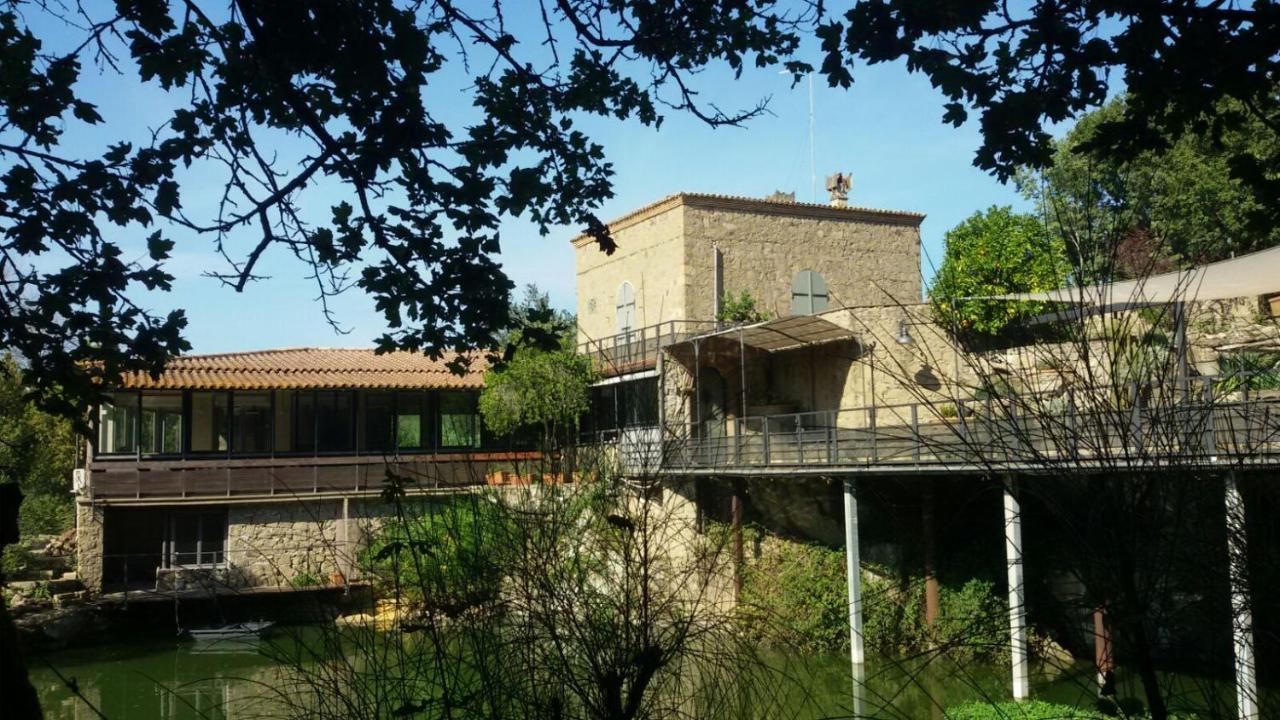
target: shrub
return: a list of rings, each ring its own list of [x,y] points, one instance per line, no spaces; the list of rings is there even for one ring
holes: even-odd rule
[[[844,552],[821,544],[774,539],[760,560],[744,569],[741,613],[745,630],[762,641],[775,642],[814,651],[832,651],[848,646],[848,615]],[[983,660],[1001,656],[1007,649],[1005,604],[990,581],[971,579],[956,587],[945,583],[939,588],[940,615],[932,634],[923,621],[923,577],[913,576],[900,583],[878,578],[863,569],[864,635],[868,647],[885,654],[919,651],[937,645],[958,661]]]
[[[306,588],[319,586],[323,583],[318,576],[310,571],[302,571],[292,578],[290,585],[295,588]]]
[[[0,558],[0,573],[7,579],[18,579],[32,563],[33,556],[30,550],[21,543],[16,543],[5,547]]]
[[[1092,708],[1088,709],[1040,701],[994,703],[982,702],[971,702],[947,708],[945,713],[948,720],[1112,720],[1113,716]],[[1195,720],[1195,715],[1175,714],[1170,716],[1172,720]],[[1150,716],[1148,714],[1124,716],[1134,720],[1141,720]]]
[[[43,494],[25,496],[19,510],[19,528],[22,536],[41,534],[61,534],[75,525],[74,506],[70,496]]]
[[[812,543],[782,542],[777,550],[744,568],[742,606],[746,628],[761,639],[779,642],[813,651],[835,650],[846,644],[848,637],[847,587],[843,552]]]
[[[724,322],[750,324],[773,319],[769,313],[759,308],[756,300],[749,292],[744,290],[737,295],[726,293],[721,297],[721,307],[716,317],[718,321]]]
[[[421,513],[389,524],[371,545],[365,557],[365,566],[380,581],[382,592],[393,592],[430,609],[452,614],[463,609],[493,601],[497,598],[506,567],[503,556],[508,544],[510,526],[501,509],[483,498],[468,497],[447,502],[428,504]]]

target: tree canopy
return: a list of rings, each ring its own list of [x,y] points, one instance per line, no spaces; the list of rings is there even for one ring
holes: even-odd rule
[[[1054,147],[1053,164],[1040,172],[1027,172],[1018,177],[1023,194],[1036,202],[1052,231],[1066,239],[1074,265],[1086,279],[1124,278],[1227,258],[1235,254],[1264,249],[1280,242],[1280,227],[1271,223],[1270,212],[1243,181],[1232,174],[1233,158],[1243,155],[1263,159],[1280,149],[1280,136],[1259,119],[1246,114],[1238,101],[1225,101],[1214,111],[1219,115],[1238,114],[1240,126],[1212,136],[1208,130],[1192,130],[1168,140],[1168,147],[1144,150],[1126,158],[1100,156],[1087,150],[1100,128],[1124,116],[1127,105],[1123,97],[1084,117]]]
[[[944,258],[929,292],[929,297],[935,316],[944,327],[957,334],[996,335],[1014,320],[1043,312],[1045,303],[968,299],[974,297],[1049,290],[1061,286],[1068,273],[1067,257],[1061,240],[1050,233],[1035,216],[1015,213],[1008,207],[993,207],[973,215],[946,233]]]
[[[785,68],[798,80],[813,69],[839,88],[853,83],[856,63],[904,60],[946,95],[944,120],[958,125],[976,111],[984,137],[974,162],[1004,178],[1023,165],[1044,166],[1054,151],[1045,127],[1101,105],[1119,78],[1130,95],[1123,116],[1100,127],[1090,146],[1121,156],[1163,145],[1187,128],[1228,129],[1239,118],[1205,114],[1226,98],[1269,128],[1280,125],[1274,82],[1280,37],[1280,10],[1268,2],[1245,7],[1169,0],[1138,5],[1086,0],[1023,5],[875,0],[845,5],[709,0],[548,0],[461,5],[450,0],[318,0],[314,2],[117,0],[114,4],[7,2],[0,11],[0,159],[0,344],[30,359],[29,384],[49,406],[73,415],[87,398],[128,370],[159,371],[166,358],[186,350],[184,312],[153,313],[140,297],[173,284],[166,266],[179,242],[210,242],[227,260],[211,273],[236,290],[261,277],[261,259],[273,253],[294,255],[315,283],[327,318],[326,299],[351,287],[370,294],[389,327],[376,346],[436,352],[488,345],[505,322],[511,284],[496,259],[504,217],[524,216],[545,233],[553,226],[581,227],[607,253],[615,243],[594,212],[613,191],[606,151],[579,128],[588,115],[659,125],[662,110],[689,113],[712,125],[741,123],[764,111],[764,104],[723,111],[695,82],[701,69]],[[104,116],[86,91],[89,68],[166,95],[173,109],[160,116]],[[1231,155],[1230,168],[1271,212],[1280,212],[1275,149],[1261,155]],[[821,44],[816,71],[801,56],[807,37]]]

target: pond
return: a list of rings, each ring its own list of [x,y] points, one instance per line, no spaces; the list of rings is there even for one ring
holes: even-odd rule
[[[136,637],[97,647],[63,651],[29,659],[32,678],[48,718],[97,718],[89,702],[108,718],[138,720],[191,718],[228,719],[288,717],[288,711],[277,692],[289,671],[278,658],[291,652],[285,645],[312,642],[318,633],[286,630],[261,643],[196,644],[175,639]],[[844,655],[775,655],[765,656],[788,711],[810,718],[853,716],[856,702],[866,718],[944,718],[942,708],[970,700],[1004,700],[1009,697],[1008,670],[1004,664],[959,664],[936,658],[931,661],[870,657],[858,698],[853,695],[849,661]],[[1094,693],[1092,668],[1083,664],[1050,674],[1042,671],[1032,679],[1037,698],[1089,707]],[[72,680],[79,695],[68,686]]]

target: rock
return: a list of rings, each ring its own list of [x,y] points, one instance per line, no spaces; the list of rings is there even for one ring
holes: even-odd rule
[[[76,532],[74,528],[51,540],[45,548],[45,553],[53,557],[70,557],[74,556],[76,548]]]
[[[62,648],[82,640],[88,635],[100,632],[104,627],[104,621],[98,609],[91,605],[72,605],[45,609],[14,617],[14,624],[24,646],[33,650],[45,650]]]

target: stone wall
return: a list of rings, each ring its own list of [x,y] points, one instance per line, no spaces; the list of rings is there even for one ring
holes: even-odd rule
[[[618,333],[616,309],[618,291],[623,282],[629,282],[634,288],[636,307],[636,328],[686,318],[685,310],[683,254],[683,211],[677,203],[650,216],[630,222],[615,223],[612,227],[617,249],[612,255],[605,255],[593,241],[581,239],[575,242],[577,261],[577,314],[579,326],[579,342],[602,339]]]
[[[791,289],[796,274],[804,270],[815,270],[827,283],[830,307],[919,302],[921,294],[919,217],[860,212],[856,210],[773,203],[743,205],[696,202],[686,206],[684,223],[687,278],[687,314],[695,318],[714,318],[713,248],[718,248],[723,259],[725,294],[751,293],[761,308],[778,318],[791,315]]]
[[[82,502],[76,502],[76,530],[77,574],[83,585],[92,593],[101,593],[103,578],[103,549],[104,535],[103,531],[104,507]]]
[[[827,281],[831,307],[919,301],[921,292],[919,224],[923,216],[912,214],[682,193],[637,210],[609,225],[619,249],[607,256],[587,237],[576,238],[579,341],[602,338],[617,334],[616,309],[618,289],[624,281],[632,283],[636,299],[636,328],[673,320],[713,320],[715,315],[715,260],[717,249],[723,264],[724,289],[728,293],[750,292],[765,310],[777,316],[790,315],[791,287],[796,274],[805,269],[817,271]]]
[[[330,500],[264,504],[233,505],[228,509],[228,562],[240,586],[274,586],[295,583],[301,578],[313,578],[327,584],[339,576],[348,580],[358,579],[358,561],[367,541],[395,511],[394,506],[375,500]],[[344,520],[344,501],[347,506]]]

